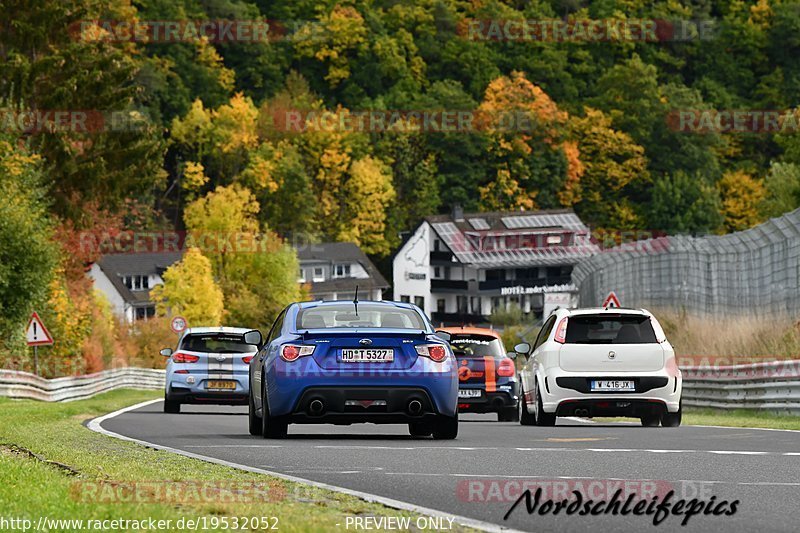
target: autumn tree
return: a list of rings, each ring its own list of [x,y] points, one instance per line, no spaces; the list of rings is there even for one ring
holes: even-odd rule
[[[539,87],[530,82],[522,72],[514,71],[510,77],[502,76],[492,81],[487,88],[483,100],[478,109],[482,127],[486,128],[492,140],[489,151],[495,166],[494,179],[502,179],[505,183],[485,186],[482,191],[494,190],[495,206],[501,196],[512,190],[523,197],[505,202],[507,208],[527,204],[535,194],[537,206],[548,208],[573,205],[579,198],[580,178],[584,171],[578,146],[569,138],[567,125],[569,116]]]
[[[765,197],[765,190],[762,182],[755,179],[745,172],[740,170],[724,174],[718,185],[722,202],[722,207],[721,211],[724,218],[724,229],[728,232],[745,230],[763,221],[759,212],[759,208]]]
[[[157,312],[160,316],[169,315],[182,315],[191,327],[222,325],[224,310],[223,292],[213,278],[211,261],[196,248],[189,248],[181,260],[167,269],[163,275],[164,283],[151,289],[151,297],[157,304]]]
[[[642,216],[637,210],[651,182],[647,169],[647,161],[642,147],[634,142],[630,135],[612,128],[611,119],[601,111],[586,107],[584,117],[573,117],[572,128],[583,158],[585,170],[581,178],[581,201],[574,207],[585,222],[601,228],[626,229],[642,228],[644,223]]]

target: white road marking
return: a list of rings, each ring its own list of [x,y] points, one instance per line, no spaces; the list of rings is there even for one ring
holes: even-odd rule
[[[159,402],[164,400],[150,400],[122,409],[88,421],[87,428],[98,433],[125,441],[131,442],[154,449],[170,452],[183,456],[244,471],[268,475],[293,482],[350,495],[371,503],[377,503],[392,508],[440,518],[451,519],[457,524],[492,533],[505,533],[518,531],[495,524],[433,509],[390,498],[306,479],[260,468],[235,463],[212,457],[200,455],[195,453],[126,436],[107,430],[102,427],[103,422],[128,412]]]

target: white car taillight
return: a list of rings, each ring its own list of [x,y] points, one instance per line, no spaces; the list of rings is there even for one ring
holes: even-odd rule
[[[445,360],[447,356],[447,351],[444,345],[438,344],[429,344],[427,345],[419,345],[415,346],[416,352],[421,356],[429,358],[435,362],[441,362]]]
[[[568,317],[563,317],[557,326],[556,331],[554,338],[554,341],[563,344],[566,342],[566,333],[568,322]]]

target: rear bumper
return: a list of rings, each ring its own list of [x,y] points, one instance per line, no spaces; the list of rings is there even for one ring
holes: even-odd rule
[[[654,408],[676,413],[679,409],[682,390],[682,379],[680,371],[665,369],[653,372],[621,373],[581,373],[567,372],[554,367],[545,374],[546,380],[540,387],[543,410],[548,413],[555,413],[559,416],[572,416],[575,409],[589,409],[590,416],[637,416],[639,411],[647,411]],[[635,390],[630,392],[611,391],[605,392],[591,391],[589,382],[594,379],[609,379],[634,380]],[[533,399],[527,398],[529,404]],[[593,411],[601,414],[593,415]]]
[[[237,405],[248,404],[249,383],[247,374],[236,373],[232,374],[185,374],[169,373],[167,377],[165,395],[168,400],[189,404],[206,404]],[[232,390],[208,390],[207,385],[209,380],[232,381],[236,383],[236,388]]]
[[[518,391],[515,383],[512,383],[509,390],[490,392],[481,389],[481,398],[459,398],[458,402],[459,412],[484,413],[492,413],[499,412],[504,409],[513,408],[517,408],[518,396]]]
[[[401,423],[433,421],[439,413],[435,407],[430,395],[425,389],[414,387],[373,388],[369,387],[310,387],[305,390],[295,405],[289,417],[289,422],[310,424],[321,423],[346,424],[357,423]]]
[[[457,409],[457,379],[451,359],[441,364],[420,356],[411,369],[379,371],[367,373],[344,372],[320,369],[312,358],[306,357],[301,371],[297,370],[293,364],[278,360],[270,367],[266,376],[268,387],[270,412],[272,416],[290,416],[293,421],[299,423],[330,423],[334,418],[348,424],[350,420],[389,423],[400,423],[409,421],[404,417],[407,402],[415,395],[423,397],[430,413],[454,417]],[[307,417],[306,409],[309,398],[315,394],[327,401],[327,420],[322,420],[318,417]],[[383,400],[388,403],[380,412],[376,412],[378,406],[365,410],[344,409],[346,400]]]

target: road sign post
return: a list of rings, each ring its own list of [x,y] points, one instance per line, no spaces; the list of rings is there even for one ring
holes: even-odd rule
[[[26,330],[26,341],[28,346],[32,346],[34,350],[34,374],[38,376],[38,347],[44,345],[52,345],[54,341],[51,335],[36,312],[34,311],[29,320]]]

